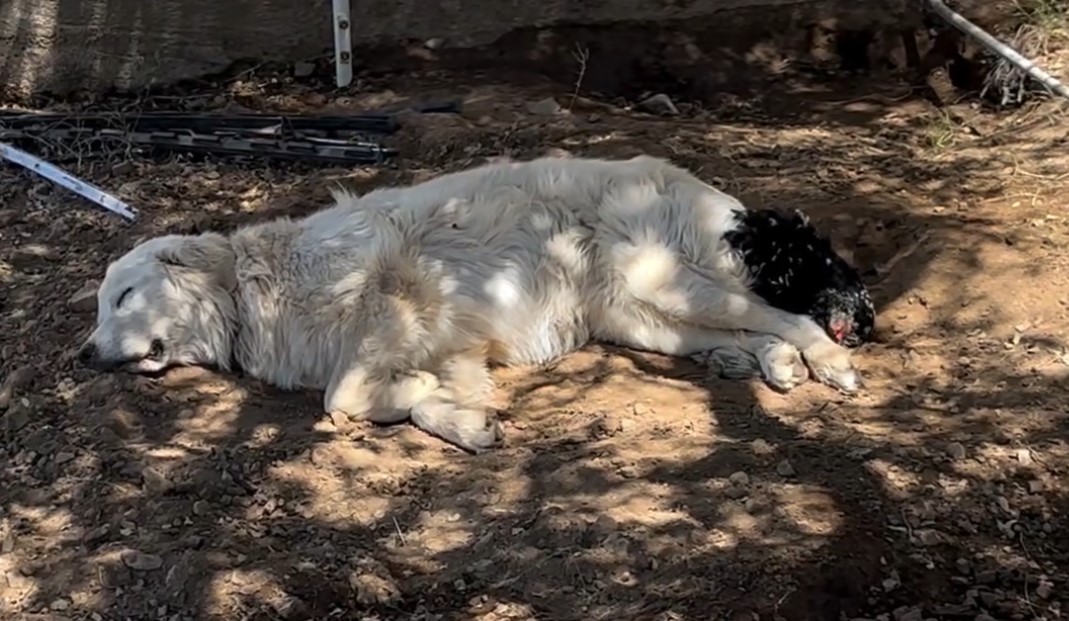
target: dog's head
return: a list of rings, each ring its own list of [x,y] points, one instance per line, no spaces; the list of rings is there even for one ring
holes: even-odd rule
[[[232,293],[235,285],[234,253],[226,238],[213,232],[195,236],[167,235],[141,243],[109,266],[97,294],[96,327],[78,353],[78,361],[99,370],[156,373],[175,365],[216,365],[226,368],[230,362],[232,325],[235,305]]]

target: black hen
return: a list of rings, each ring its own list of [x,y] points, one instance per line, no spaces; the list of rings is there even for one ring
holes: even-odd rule
[[[803,213],[797,210],[790,214],[772,210],[739,210],[735,212],[736,229],[726,234],[725,239],[746,265],[752,279],[751,289],[771,305],[786,311],[812,317],[837,342],[848,347],[856,347],[869,339],[873,331],[875,318],[874,306],[858,271],[835,252],[829,240],[819,234]]]

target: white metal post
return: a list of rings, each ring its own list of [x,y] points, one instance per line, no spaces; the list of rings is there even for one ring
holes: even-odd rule
[[[349,0],[333,0],[333,21],[335,56],[336,74],[336,83],[339,88],[346,87],[351,83],[353,75],[351,29],[351,13]]]

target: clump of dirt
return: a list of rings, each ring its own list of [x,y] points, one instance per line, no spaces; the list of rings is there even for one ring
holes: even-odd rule
[[[946,114],[904,86],[866,81],[786,81],[776,90],[701,106],[651,113],[638,103],[600,99],[536,77],[433,73],[381,78],[366,74],[349,92],[335,93],[283,76],[246,75],[222,89],[181,94],[189,108],[340,112],[465,94],[460,116],[411,119],[394,139],[402,156],[390,167],[318,168],[205,160],[86,161],[73,169],[139,207],[142,218],[131,227],[27,173],[0,168],[0,415],[0,612],[11,618],[113,619],[650,619],[1061,619],[1069,587],[1067,354],[1069,221],[1055,201],[1067,178],[1064,124],[1047,123],[1048,108],[997,118],[959,107]],[[803,208],[864,271],[878,301],[880,338],[857,353],[867,389],[851,399],[810,384],[783,396],[756,382],[722,382],[692,362],[593,344],[547,369],[504,369],[497,374],[507,447],[479,457],[464,455],[407,426],[340,429],[320,413],[319,394],[280,392],[248,379],[183,368],[158,379],[96,375],[74,364],[72,354],[94,322],[87,282],[101,277],[106,264],[144,236],[306,214],[325,205],[335,183],[362,189],[415,180],[504,156],[524,159],[550,152],[606,157],[667,156],[753,206]]]

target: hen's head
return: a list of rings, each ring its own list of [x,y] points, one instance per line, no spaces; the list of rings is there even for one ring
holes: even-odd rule
[[[820,234],[801,211],[786,213],[773,210],[747,210],[736,213],[737,228],[725,235],[726,241],[740,254],[750,273],[752,290],[772,305],[786,311],[811,317],[838,343],[848,347],[856,347],[867,341],[874,331],[875,311],[871,298],[859,272],[835,251],[828,239]]]
[[[851,348],[859,346],[870,338],[874,329],[875,317],[874,307],[864,286],[847,288],[829,288],[817,294],[808,313],[819,325],[823,326],[830,337],[840,344]]]

